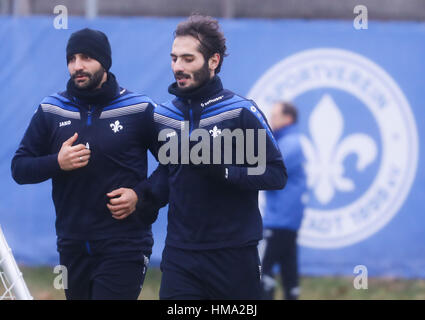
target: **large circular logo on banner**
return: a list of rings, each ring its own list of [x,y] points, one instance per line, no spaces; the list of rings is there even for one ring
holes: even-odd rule
[[[405,201],[415,177],[418,157],[418,140],[416,126],[408,101],[391,76],[375,63],[361,55],[341,49],[315,49],[301,52],[286,58],[269,69],[255,84],[248,94],[268,116],[271,107],[275,101],[291,101],[298,107],[300,114],[300,126],[302,130],[301,144],[306,160],[305,167],[308,179],[309,192],[305,199],[306,208],[299,236],[299,243],[304,246],[320,248],[335,248],[350,245],[367,238],[379,230],[391,220]]]

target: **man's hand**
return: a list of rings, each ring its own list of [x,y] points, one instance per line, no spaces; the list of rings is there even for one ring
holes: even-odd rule
[[[127,217],[135,211],[138,200],[138,196],[133,189],[125,188],[120,188],[106,194],[110,198],[111,198],[107,206],[112,213],[112,217],[118,220],[123,219]]]
[[[69,171],[81,168],[87,165],[90,158],[91,151],[87,149],[84,144],[80,144],[73,146],[72,145],[76,141],[78,137],[78,133],[76,133],[63,143],[58,155],[58,162],[61,169],[65,171]]]

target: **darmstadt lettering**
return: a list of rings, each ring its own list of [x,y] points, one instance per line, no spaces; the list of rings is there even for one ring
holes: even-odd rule
[[[249,129],[243,130],[239,128],[234,130],[226,129],[221,130],[219,135],[215,129],[213,136],[209,133],[213,131],[199,128],[189,132],[189,121],[181,123],[181,132],[180,137],[175,130],[169,128],[161,130],[158,136],[158,141],[165,142],[160,148],[158,152],[158,158],[160,163],[165,165],[170,164],[187,164],[191,163],[195,165],[204,164],[211,164],[211,151],[212,153],[212,164],[246,165],[248,175],[261,175],[265,172],[266,166],[266,129]],[[180,140],[180,155],[179,152],[179,138]]]

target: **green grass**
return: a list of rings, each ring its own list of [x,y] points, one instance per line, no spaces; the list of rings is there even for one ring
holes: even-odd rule
[[[368,278],[368,289],[355,289],[353,283],[353,278],[347,277],[305,277],[301,279],[301,299],[320,300],[344,300],[403,300],[407,299],[416,300],[425,300],[425,280],[421,279],[410,280],[404,279],[376,278]]]
[[[409,299],[414,300],[425,300],[425,280],[419,279],[415,280],[379,278],[368,278],[368,289],[364,289],[356,290],[353,285],[353,278],[347,277],[301,277],[301,294],[300,299],[317,300],[353,300],[357,299],[366,300],[388,299],[397,300]],[[63,290],[58,290],[53,287],[54,278],[59,275],[54,273],[52,267],[39,267],[35,268],[21,267],[22,273],[31,293],[36,300],[57,300],[65,298]],[[154,300],[158,299],[161,274],[158,268],[149,268],[147,273],[142,292],[139,299],[148,300]],[[279,286],[275,298],[282,299],[282,291]]]

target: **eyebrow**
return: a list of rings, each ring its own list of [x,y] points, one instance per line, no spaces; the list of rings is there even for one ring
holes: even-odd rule
[[[189,53],[180,55],[180,57],[194,57],[194,55],[192,54],[187,54]],[[173,57],[177,57],[178,55],[171,53],[170,56]]]

